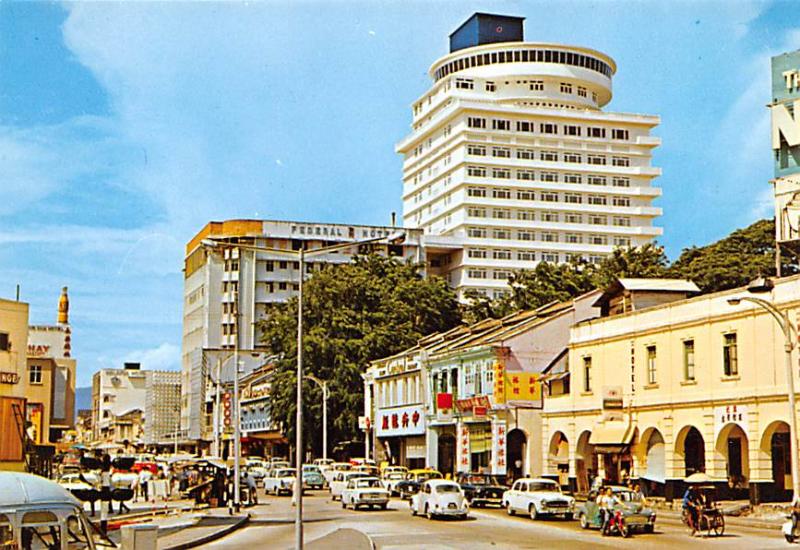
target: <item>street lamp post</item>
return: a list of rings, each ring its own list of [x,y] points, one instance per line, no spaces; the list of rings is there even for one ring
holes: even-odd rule
[[[320,380],[320,379],[313,375],[305,375],[305,378],[314,382],[322,389],[323,407],[323,429],[322,458],[327,460],[327,400],[328,396],[327,381]]]
[[[792,336],[792,326],[787,310],[781,311],[771,302],[765,299],[747,296],[730,298],[727,303],[734,306],[744,301],[752,303],[767,311],[776,321],[784,334],[785,368],[785,373],[788,392],[790,431],[790,460],[793,488],[793,502],[797,501],[800,496],[800,477],[798,461],[798,437],[796,411],[796,403],[794,385],[794,379],[792,367],[792,352],[795,346],[794,340]],[[772,283],[765,279],[757,284],[752,283],[747,289],[752,292],[764,292],[772,288]]]
[[[296,436],[296,477],[295,486],[296,504],[295,527],[295,548],[299,550],[303,549],[303,524],[302,463],[303,446],[302,409],[302,386],[303,372],[302,343],[303,285],[305,274],[305,261],[307,257],[313,257],[353,247],[358,245],[384,241],[391,243],[404,241],[405,232],[395,234],[356,241],[351,241],[334,245],[308,250],[302,247],[298,251],[294,251],[236,243],[236,244],[214,239],[205,239],[200,243],[207,248],[223,248],[270,253],[279,257],[296,258],[299,263],[300,277],[298,289],[297,335]],[[235,443],[234,447],[235,461],[235,501],[238,506],[239,488],[238,472],[240,455],[239,435],[238,395],[235,407]],[[235,379],[234,395],[238,390],[238,291],[236,301],[237,330],[236,335],[237,375]]]

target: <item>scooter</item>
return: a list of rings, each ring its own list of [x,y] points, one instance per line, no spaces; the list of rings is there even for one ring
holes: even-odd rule
[[[792,515],[787,516],[788,520],[782,526],[782,531],[787,542],[794,543],[800,536],[800,521],[798,521],[797,525],[793,530],[792,521]]]
[[[612,535],[620,534],[624,539],[630,536],[630,531],[624,520],[623,513],[619,510],[615,510],[608,522],[605,534]]]

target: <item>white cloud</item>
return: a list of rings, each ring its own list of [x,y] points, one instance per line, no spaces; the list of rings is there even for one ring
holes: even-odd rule
[[[111,362],[118,368],[125,362],[141,362],[142,368],[150,370],[180,370],[180,347],[171,343],[166,342],[154,348],[139,350],[127,353],[122,357]]]

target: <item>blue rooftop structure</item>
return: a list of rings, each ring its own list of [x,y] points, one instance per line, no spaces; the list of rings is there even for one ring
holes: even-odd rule
[[[484,13],[478,13],[474,14],[468,19],[450,35],[450,53],[463,49],[486,44],[508,42],[524,42],[523,29],[524,17],[509,16]]]

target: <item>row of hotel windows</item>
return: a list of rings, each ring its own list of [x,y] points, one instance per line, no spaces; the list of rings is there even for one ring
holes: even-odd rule
[[[604,256],[600,255],[562,254],[551,252],[524,251],[518,253],[518,257],[530,255],[530,259],[526,259],[521,261],[538,261],[552,263],[557,263],[568,262],[574,260],[584,260],[590,263],[599,264],[604,260]],[[509,279],[513,274],[511,270],[503,269],[491,269],[476,267],[467,269],[467,278],[475,280],[500,280],[505,281]]]
[[[542,231],[537,233],[531,230],[518,230],[516,233],[516,240],[522,241],[557,242],[562,242],[570,244],[584,244],[584,238],[581,234],[573,233],[566,233],[562,236],[557,232]],[[467,227],[467,237],[484,239],[491,238],[497,240],[514,240],[514,232],[508,229],[492,229],[491,234],[487,228],[479,227]],[[588,235],[585,239],[585,244],[598,245],[609,245],[608,235]],[[630,246],[630,238],[619,236],[613,237],[612,242],[614,246]]]
[[[736,333],[722,334],[722,342],[723,376],[728,377],[738,376],[738,346]],[[683,352],[682,379],[686,382],[694,382],[696,379],[695,344],[693,339],[683,340]],[[657,350],[656,345],[648,345],[646,349],[646,384],[652,386],[658,384],[658,373]],[[583,392],[592,392],[592,356],[583,356]]]
[[[606,127],[586,127],[584,132],[584,127],[577,125],[562,125],[562,132],[563,136],[574,137],[603,138],[607,137]],[[537,123],[533,121],[516,120],[513,127],[518,132],[537,133]],[[538,133],[548,135],[559,135],[559,125],[551,122],[538,123]],[[491,129],[497,131],[512,131],[512,121],[508,119],[491,119]],[[487,118],[473,116],[467,118],[467,127],[474,129],[487,129]],[[630,139],[629,130],[622,128],[612,128],[609,135],[612,140],[626,141]]]
[[[526,170],[520,169],[515,172],[516,180],[527,181],[534,181],[558,183],[582,184],[586,183],[590,185],[604,186],[608,186],[608,177],[599,175],[587,175],[584,181],[584,175],[576,173],[567,173],[561,174],[557,172]],[[501,168],[495,167],[490,170],[485,166],[468,165],[467,168],[467,175],[471,177],[479,177],[481,178],[490,177],[498,179],[512,179],[512,171],[507,168]],[[615,177],[610,178],[614,187],[630,187],[630,179],[627,177]]]
[[[516,149],[516,158],[530,160],[539,160],[549,162],[559,162],[559,151],[550,150]],[[608,164],[608,158],[606,155],[594,154],[586,154],[586,164],[604,166]],[[509,147],[501,147],[495,146],[491,148],[491,156],[498,158],[512,158],[512,149]],[[475,156],[487,156],[487,146],[478,144],[468,144],[467,149],[467,154]],[[573,152],[565,152],[561,154],[561,160],[566,163],[583,163],[583,157],[581,153]],[[617,156],[611,156],[611,165],[619,167],[628,167],[631,165],[629,157]]]
[[[548,211],[539,212],[539,221],[551,223],[560,223],[562,219],[561,213]],[[516,220],[527,221],[536,221],[536,211],[530,210],[515,210]],[[581,213],[564,213],[563,219],[564,223],[577,224],[584,224],[584,218]],[[487,209],[482,207],[469,207],[468,212],[468,218],[487,218]],[[504,209],[492,209],[492,219],[499,219],[512,220],[512,211]],[[624,216],[612,216],[612,225],[619,227],[631,227],[631,217]],[[608,224],[600,221],[607,222],[607,218],[601,215],[595,216],[586,216],[591,225],[604,225]]]
[[[578,86],[574,88],[572,83],[566,82],[560,82],[559,90],[561,94],[572,95],[575,88],[579,97],[588,98],[588,91],[586,87]],[[530,91],[544,91],[546,87],[544,80],[516,80],[516,85],[527,85]],[[475,84],[473,79],[460,77],[455,79],[455,88],[462,89],[474,90]],[[495,92],[497,87],[494,81],[485,81],[484,86],[485,91],[490,92]],[[414,115],[421,113],[421,105],[415,106]],[[591,93],[593,103],[597,103],[597,95],[595,91]],[[505,81],[506,86],[514,81]]]
[[[617,207],[631,207],[630,197],[622,196],[611,196],[601,195],[574,193],[566,193],[560,194],[554,191],[541,191],[537,193],[531,190],[516,190],[516,200],[537,201],[537,195],[540,202],[560,202],[560,197],[563,197],[563,202],[574,204],[584,204],[584,196],[586,199],[585,204],[603,206],[610,204]],[[494,188],[492,192],[492,198],[503,199],[512,199],[512,191],[507,188]],[[502,219],[511,219],[510,210],[495,209],[492,217]],[[486,198],[485,189],[481,188],[468,188],[468,196]],[[475,208],[475,213],[470,213],[471,217],[486,217],[486,209]],[[534,219],[530,217],[524,217],[523,212],[527,214],[531,211],[518,211],[518,219]],[[479,192],[483,190],[484,194],[473,194],[469,191]],[[557,219],[543,221],[558,221]]]
[[[473,67],[502,63],[520,62],[555,63],[581,67],[600,73],[609,78],[612,76],[612,69],[608,64],[594,57],[582,54],[558,50],[542,49],[525,49],[523,50],[511,50],[480,54],[469,56],[451,61],[437,69],[434,74],[437,81],[453,73]]]

